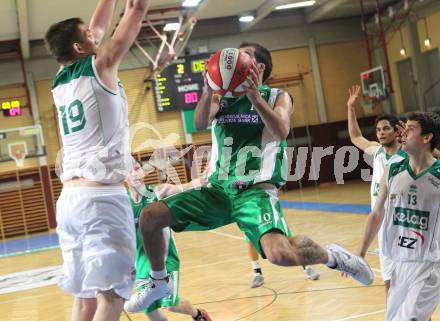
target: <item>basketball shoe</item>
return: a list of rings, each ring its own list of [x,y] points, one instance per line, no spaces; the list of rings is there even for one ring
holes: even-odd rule
[[[262,286],[264,283],[264,279],[263,275],[259,274],[255,274],[255,276],[251,285],[251,288],[256,288]]]
[[[330,268],[338,270],[352,277],[359,282],[365,285],[369,285],[373,283],[374,279],[374,274],[367,262],[363,258],[359,256],[354,255],[345,249],[341,246],[336,244],[331,244],[327,246],[327,250],[329,250],[335,259],[336,265],[335,267],[330,267]]]
[[[135,295],[131,296],[130,300],[125,302],[124,307],[125,311],[132,313],[140,312],[144,310],[150,306],[154,302],[165,297],[172,295],[174,291],[173,285],[170,281],[169,276],[164,279],[158,279],[160,280],[153,279],[150,275],[150,277],[140,288]]]
[[[195,318],[194,316],[193,319],[195,321],[212,321],[212,320],[206,311],[202,309],[196,309],[198,310],[198,314]]]
[[[304,273],[306,274],[309,279],[314,280],[318,280],[320,278],[320,274],[314,270],[311,266],[306,266],[304,269]]]

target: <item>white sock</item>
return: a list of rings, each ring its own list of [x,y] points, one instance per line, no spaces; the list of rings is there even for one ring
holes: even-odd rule
[[[260,264],[258,260],[254,261],[251,261],[252,269],[261,269],[261,268]]]
[[[326,263],[327,267],[332,268],[336,267],[337,264],[332,252],[329,250],[327,250],[328,256],[328,262]]]
[[[151,270],[151,272],[150,274],[152,278],[158,280],[165,279],[167,276],[167,271],[165,267],[163,270],[157,271]]]

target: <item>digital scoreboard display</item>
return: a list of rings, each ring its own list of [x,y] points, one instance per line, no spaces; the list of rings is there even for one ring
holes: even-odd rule
[[[205,64],[211,54],[206,53],[195,55],[182,57],[176,60],[171,64],[164,68],[161,73],[157,75],[154,81],[154,89],[157,107],[158,111],[162,112],[180,110],[190,110],[195,108],[200,98],[204,84],[203,75],[205,68]]]
[[[3,112],[4,116],[9,117],[20,116],[22,113],[21,104],[20,100],[12,100],[10,101],[5,101],[1,102],[1,108]]]

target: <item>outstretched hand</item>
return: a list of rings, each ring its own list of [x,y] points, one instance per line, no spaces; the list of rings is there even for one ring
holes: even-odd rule
[[[359,98],[360,96],[360,87],[359,85],[355,85],[350,88],[349,89],[349,98],[347,102],[347,106],[350,108],[354,108],[354,105]]]

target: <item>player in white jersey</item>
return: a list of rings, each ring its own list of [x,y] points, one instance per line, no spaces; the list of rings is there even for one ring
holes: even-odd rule
[[[349,89],[349,98],[347,102],[348,110],[348,126],[351,142],[365,153],[373,157],[373,171],[371,185],[370,189],[371,193],[371,207],[373,210],[379,191],[379,186],[380,180],[383,175],[385,167],[389,164],[403,160],[406,156],[405,152],[401,150],[399,140],[399,132],[397,127],[399,120],[397,117],[389,114],[383,114],[378,116],[375,121],[376,135],[379,142],[367,140],[362,134],[356,117],[355,104],[360,95],[360,86],[356,85]],[[385,287],[386,295],[390,286],[390,282],[392,266],[392,262],[383,255],[379,247],[379,253],[381,272]]]
[[[362,243],[358,255],[364,256],[383,223],[381,242],[381,247],[384,255],[393,261],[393,269],[391,273],[391,285],[389,291],[386,317],[386,321],[428,321],[440,301],[440,160],[436,160],[432,154],[432,150],[440,141],[440,118],[432,113],[416,112],[409,115],[405,130],[402,138],[402,147],[408,153],[409,157],[397,163],[393,163],[386,170],[381,180],[379,196],[374,208],[368,218]]]
[[[52,92],[58,114],[60,133],[63,141],[62,172],[60,177],[63,184],[63,190],[57,202],[57,227],[63,258],[63,274],[59,281],[60,287],[74,296],[72,321],[114,321],[119,320],[124,300],[130,297],[134,279],[135,239],[133,217],[129,200],[122,182],[132,166],[130,154],[127,99],[117,77],[119,64],[137,37],[149,5],[150,0],[129,0],[123,17],[109,41],[103,42],[103,38],[111,23],[116,0],[100,0],[88,26],[79,18],[71,18],[52,25],[45,35],[46,44],[53,55],[62,66],[53,81]]]

